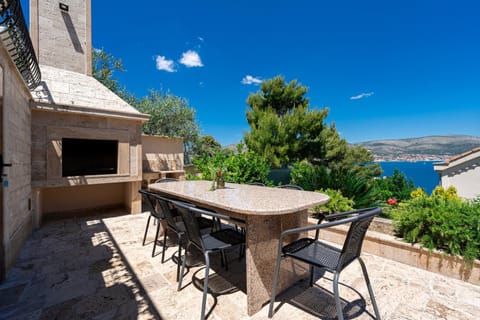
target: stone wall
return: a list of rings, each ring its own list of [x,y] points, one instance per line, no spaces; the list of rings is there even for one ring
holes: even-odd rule
[[[184,155],[183,138],[177,138],[157,136],[142,135],[142,166],[144,172],[151,172],[170,171],[183,170],[184,164]]]
[[[42,64],[89,75],[91,74],[91,0],[74,0],[48,1],[30,0],[30,24],[32,41],[40,64]],[[59,2],[68,6],[68,11],[60,9]]]
[[[14,263],[21,247],[32,229],[31,188],[31,115],[29,104],[31,96],[22,78],[2,44],[0,44],[0,66],[2,70],[3,116],[3,123],[0,127],[3,133],[3,154],[5,163],[12,163],[12,167],[6,167],[4,171],[7,175],[4,179],[2,187],[3,195],[3,213],[1,226],[2,244],[0,277],[4,277],[4,273]]]
[[[44,218],[69,217],[72,212],[85,211],[83,208],[93,208],[97,210],[107,210],[124,206],[124,197],[126,186],[126,183],[87,185],[68,187],[69,188],[62,187],[42,188],[42,213]]]

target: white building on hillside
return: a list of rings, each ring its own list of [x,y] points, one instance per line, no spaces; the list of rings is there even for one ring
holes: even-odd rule
[[[453,186],[457,189],[458,195],[464,198],[474,198],[480,196],[480,147],[478,147],[461,154],[453,157],[442,163],[435,164],[433,169],[439,173],[440,177],[441,187],[447,188]]]

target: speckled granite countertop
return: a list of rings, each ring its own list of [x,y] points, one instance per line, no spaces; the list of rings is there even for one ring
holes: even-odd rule
[[[218,189],[211,191],[212,181],[177,181],[173,182],[148,184],[149,190],[176,197],[189,201],[200,203],[222,209],[247,215],[273,215],[284,214],[302,211],[314,206],[326,203],[330,199],[327,195],[315,192],[257,186],[230,183],[226,183],[225,189]]]

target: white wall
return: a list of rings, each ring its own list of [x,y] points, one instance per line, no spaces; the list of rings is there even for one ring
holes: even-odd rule
[[[477,158],[471,157],[471,159],[462,163],[458,164],[454,166],[450,166],[441,173],[441,183],[444,188],[449,188],[447,187],[454,186],[457,190],[459,196],[466,198],[474,198],[480,195],[480,154]]]

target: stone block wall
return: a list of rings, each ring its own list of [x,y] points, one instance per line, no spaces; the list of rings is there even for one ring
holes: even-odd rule
[[[142,161],[143,171],[146,172],[175,171],[184,169],[184,152],[183,139],[181,138],[164,137],[160,136],[142,135],[142,150],[143,148]]]
[[[31,208],[31,200],[32,196],[31,185],[31,115],[29,103],[31,96],[23,80],[4,47],[0,43],[0,57],[1,79],[2,106],[0,110],[3,116],[3,121],[0,127],[3,134],[3,146],[2,154],[6,163],[11,163],[12,167],[6,167],[4,171],[7,175],[4,179],[2,186],[3,200],[3,214],[1,218],[1,238],[2,249],[0,255],[1,262],[0,279],[14,262],[25,240],[31,232],[33,215]]]
[[[91,74],[91,0],[63,0],[59,1],[43,0],[30,0],[30,24],[32,41],[40,64],[42,64],[89,75]],[[68,7],[68,11],[60,9],[60,2]]]

